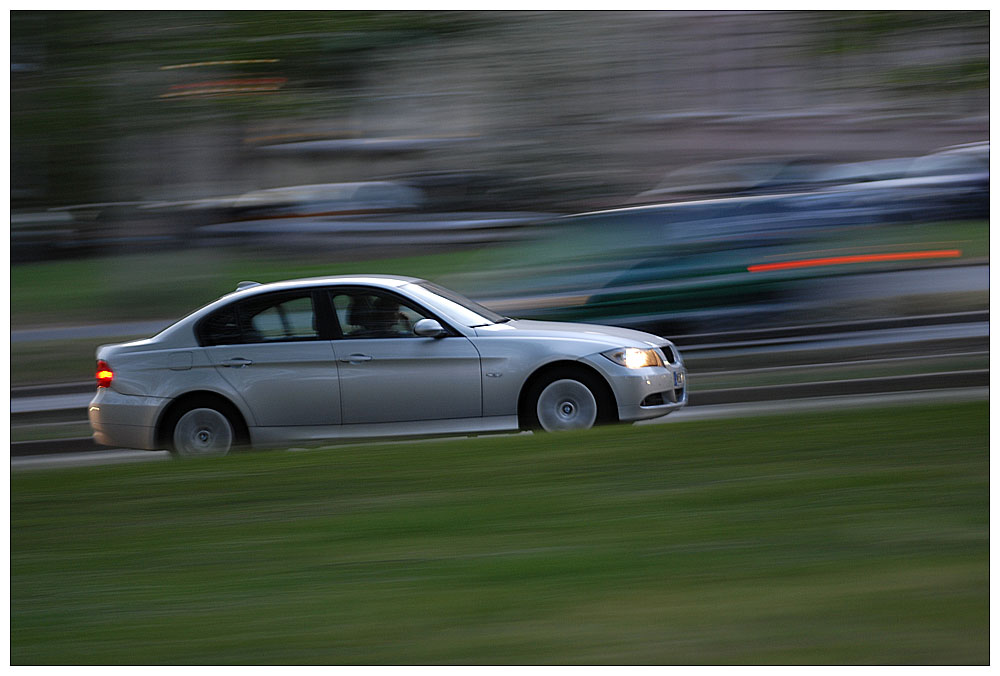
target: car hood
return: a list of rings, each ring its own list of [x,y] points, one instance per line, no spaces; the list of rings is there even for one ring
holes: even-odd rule
[[[591,343],[600,347],[659,347],[670,343],[667,339],[651,334],[626,328],[590,324],[525,320],[512,320],[508,322],[475,328],[479,335],[507,335],[511,337],[550,338],[569,339]]]

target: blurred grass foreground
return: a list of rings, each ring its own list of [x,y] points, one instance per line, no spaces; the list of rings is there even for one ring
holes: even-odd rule
[[[988,403],[977,403],[601,429],[589,433],[343,447],[309,452],[249,453],[212,462],[173,462],[15,473],[11,477],[11,664],[445,664],[988,664],[989,658]]]

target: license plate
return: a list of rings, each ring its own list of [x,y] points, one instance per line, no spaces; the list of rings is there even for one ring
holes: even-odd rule
[[[685,372],[674,372],[674,383],[675,387],[679,387],[685,384]]]

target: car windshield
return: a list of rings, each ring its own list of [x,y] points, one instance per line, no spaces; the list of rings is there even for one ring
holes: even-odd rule
[[[421,282],[410,285],[414,290],[422,295],[427,291],[440,299],[445,301],[456,319],[460,319],[463,324],[470,327],[482,326],[490,324],[507,322],[509,319],[486,308],[453,291],[429,282]]]

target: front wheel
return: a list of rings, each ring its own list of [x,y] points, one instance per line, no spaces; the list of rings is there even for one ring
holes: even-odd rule
[[[599,410],[597,398],[592,390],[584,383],[572,378],[562,378],[549,383],[538,393],[534,408],[535,417],[540,428],[548,432],[568,430],[579,430],[591,428],[597,420]]]
[[[235,432],[232,424],[225,414],[213,408],[194,408],[181,415],[174,426],[172,438],[172,452],[179,457],[218,457],[227,455],[234,445]]]

